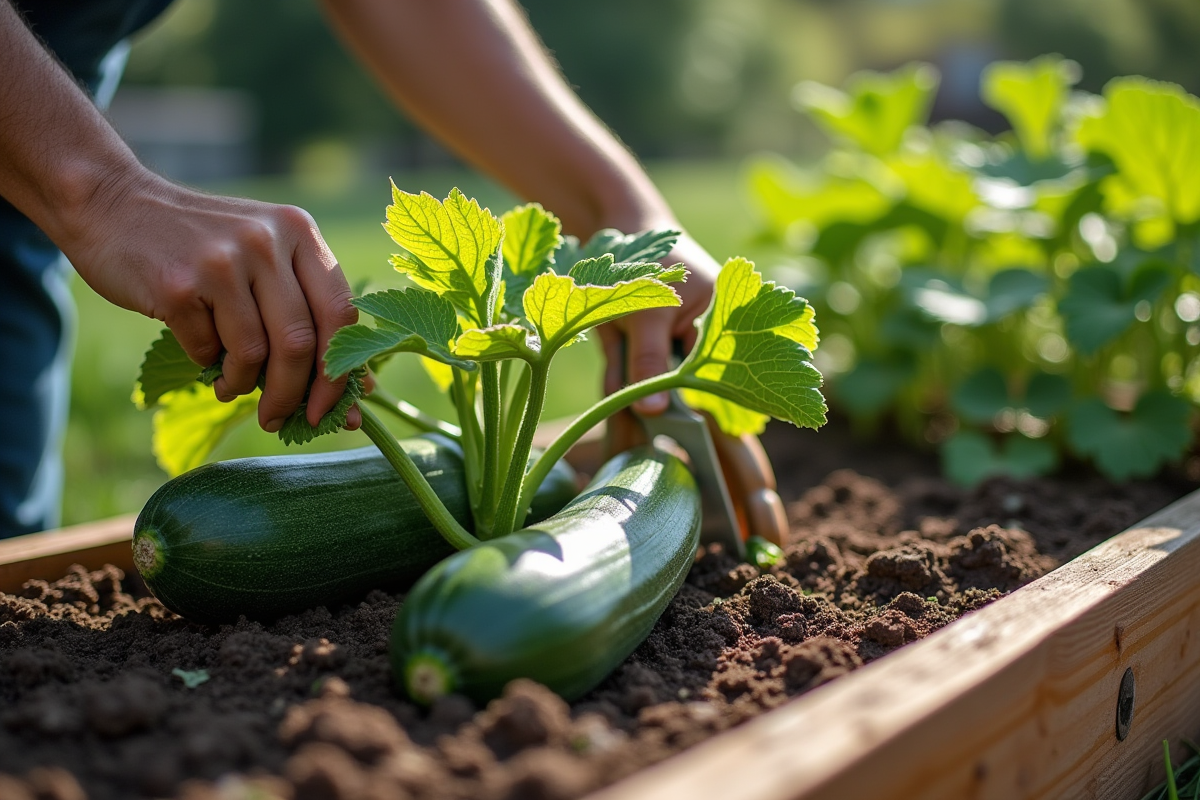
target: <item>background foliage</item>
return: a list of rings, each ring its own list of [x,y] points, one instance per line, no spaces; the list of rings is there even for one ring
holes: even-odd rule
[[[861,73],[851,77],[844,92],[817,83],[800,86],[798,101],[836,144],[814,169],[800,170],[780,159],[763,159],[751,167],[750,181],[769,221],[768,234],[800,255],[787,277],[817,303],[832,398],[865,427],[892,413],[913,437],[939,444],[947,474],[967,485],[995,473],[1023,477],[1051,472],[1067,453],[1088,459],[1114,480],[1151,476],[1190,445],[1192,407],[1200,398],[1200,287],[1197,234],[1200,224],[1200,101],[1173,84],[1137,78],[1114,78],[1099,96],[1073,90],[1080,77],[1078,65],[1055,55],[1024,62],[995,62],[983,72],[982,98],[1009,121],[1012,130],[995,137],[961,122],[926,125],[938,75],[930,65],[913,64],[889,74]]]

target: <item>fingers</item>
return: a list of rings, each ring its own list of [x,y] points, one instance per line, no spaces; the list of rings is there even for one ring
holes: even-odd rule
[[[290,269],[277,268],[277,273],[269,279],[260,280],[254,286],[268,339],[270,356],[266,364],[264,391],[258,407],[258,420],[265,431],[276,432],[303,400],[307,390],[316,352],[316,332],[303,293]]]
[[[198,365],[206,368],[215,363],[220,356],[222,348],[211,310],[201,303],[194,303],[192,308],[165,321],[189,358]]]
[[[241,283],[234,283],[222,292],[220,302],[214,303],[213,315],[218,333],[226,351],[221,376],[214,385],[217,397],[224,402],[229,402],[237,396],[251,392],[255,387],[268,353],[269,346],[256,303],[248,285]]]
[[[671,309],[656,309],[640,312],[628,319],[626,347],[626,373],[630,384],[667,372],[670,367],[669,360],[671,353],[671,332],[675,317]],[[657,414],[666,409],[668,402],[666,394],[661,392],[642,399],[633,405],[638,413]]]
[[[310,392],[307,410],[307,420],[315,427],[322,416],[330,410],[342,396],[346,381],[345,375],[331,380],[324,372],[324,355],[330,339],[339,328],[357,322],[359,312],[351,303],[352,293],[335,257],[321,237],[315,223],[305,212],[295,209],[298,214],[294,224],[302,228],[298,244],[293,254],[295,276],[304,295],[315,329],[315,350],[316,376]]]

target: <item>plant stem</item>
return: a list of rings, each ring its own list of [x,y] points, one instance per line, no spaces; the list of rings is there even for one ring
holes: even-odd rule
[[[364,405],[359,406],[362,417],[362,430],[380,450],[388,461],[397,471],[416,499],[422,510],[447,542],[459,550],[467,549],[480,543],[478,539],[463,528],[446,508],[419,469],[382,422]]]
[[[490,538],[489,533],[492,527],[493,513],[496,507],[496,498],[500,476],[500,448],[502,405],[500,389],[500,373],[499,366],[495,361],[481,364],[482,381],[484,457],[483,462],[483,480],[480,505],[475,514],[476,528],[483,538]]]
[[[521,486],[518,513],[513,520],[518,524],[522,524],[535,494],[543,481],[553,467],[578,440],[598,423],[624,408],[645,397],[683,385],[685,375],[678,369],[629,385],[602,399],[585,412],[555,439],[525,476]]]
[[[529,363],[529,388],[523,416],[512,454],[495,518],[495,524],[491,534],[502,536],[512,532],[518,519],[517,512],[522,493],[522,485],[531,447],[544,403],[549,369],[549,359]],[[525,518],[522,512],[520,520]]]
[[[505,419],[501,443],[501,454],[509,454],[509,463],[511,463],[511,457],[521,421],[521,416],[527,403],[529,392],[531,370],[522,362],[517,362],[523,367],[509,401],[508,412]],[[508,468],[506,463],[502,474],[507,475]]]
[[[1168,796],[1169,800],[1179,800],[1179,797],[1171,762],[1169,741],[1164,739],[1163,746],[1167,783]]]
[[[390,413],[415,428],[424,432],[441,434],[457,441],[461,440],[462,432],[459,427],[436,418],[422,411],[412,404],[394,397],[385,390],[377,386],[371,394],[366,395],[363,399]]]
[[[479,506],[481,484],[479,471],[482,457],[481,433],[474,407],[474,391],[468,391],[468,381],[474,382],[474,375],[469,375],[454,367],[453,371],[454,383],[452,389],[452,396],[456,406],[462,431],[462,441],[469,501],[474,515]]]

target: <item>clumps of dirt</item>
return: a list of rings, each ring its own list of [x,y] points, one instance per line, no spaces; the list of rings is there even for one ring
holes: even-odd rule
[[[376,591],[354,606],[313,609],[266,625],[245,620],[228,626],[193,626],[129,587],[119,569],[74,570],[56,582],[31,582],[20,596],[0,595],[0,797],[35,800],[101,800],[171,796],[192,800],[251,796],[282,799],[565,800],[582,796],[919,639],[1023,584],[1172,499],[1164,485],[1062,485],[994,480],[969,493],[928,477],[907,478],[895,486],[843,469],[793,497],[784,562],[766,571],[736,561],[718,547],[706,547],[648,639],[598,688],[571,706],[538,684],[517,680],[483,709],[456,695],[421,710],[394,688],[387,659],[387,638],[400,597]],[[189,686],[180,675],[207,676]]]

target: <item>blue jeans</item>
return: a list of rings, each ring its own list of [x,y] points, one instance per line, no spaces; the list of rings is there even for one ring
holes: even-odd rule
[[[41,530],[59,525],[63,478],[62,445],[69,407],[70,365],[75,329],[75,312],[69,288],[72,269],[64,256],[32,222],[0,197],[0,538]],[[123,40],[162,12],[172,0],[16,0],[16,7],[71,74],[88,88],[100,108],[107,106],[123,70],[129,47]]]

